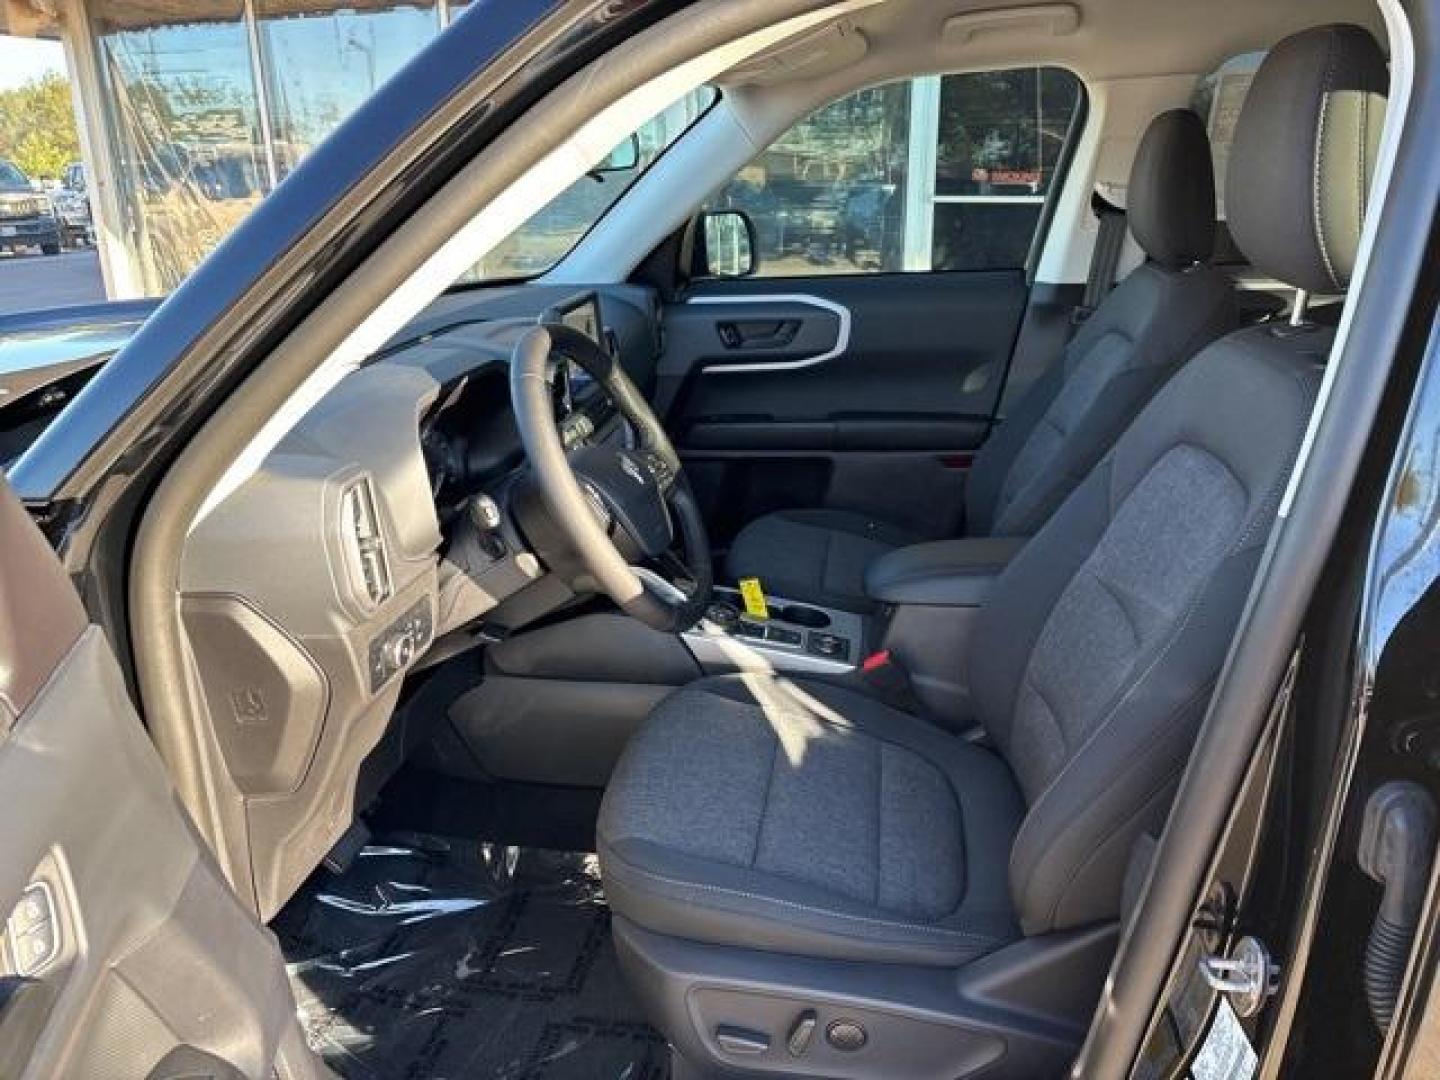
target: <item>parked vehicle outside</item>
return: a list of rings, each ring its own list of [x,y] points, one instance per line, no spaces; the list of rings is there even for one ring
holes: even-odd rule
[[[26,247],[38,247],[46,256],[59,254],[62,242],[61,227],[54,207],[46,195],[36,190],[30,179],[13,163],[0,159],[0,248],[13,252]]]
[[[60,186],[51,193],[51,201],[60,224],[64,246],[74,248],[89,246],[94,243],[93,219],[87,187],[84,163],[74,162],[66,167]]]

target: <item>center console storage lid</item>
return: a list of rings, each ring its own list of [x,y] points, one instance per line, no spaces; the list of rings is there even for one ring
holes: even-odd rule
[[[868,595],[879,603],[930,606],[981,606],[994,580],[1024,545],[1028,537],[979,537],[946,540],[914,545],[893,551],[872,562],[866,573],[865,582]]]

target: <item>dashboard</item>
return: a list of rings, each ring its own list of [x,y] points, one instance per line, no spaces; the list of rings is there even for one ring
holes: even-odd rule
[[[514,626],[565,603],[572,594],[510,507],[524,500],[524,450],[510,404],[508,359],[519,336],[577,293],[574,288],[526,285],[445,295],[360,368],[335,385],[270,452],[257,470],[193,525],[180,569],[181,613],[213,741],[249,833],[257,904],[265,918],[274,913],[335,844],[384,775],[403,758],[404,738],[389,729],[408,673],[431,661],[453,631],[490,619]],[[579,330],[597,335],[642,389],[653,386],[660,341],[656,299],[646,288],[621,286],[599,289],[594,303],[560,310]],[[626,436],[600,388],[562,363],[555,372],[557,423],[572,443]],[[493,524],[476,525],[487,503],[499,511]]]

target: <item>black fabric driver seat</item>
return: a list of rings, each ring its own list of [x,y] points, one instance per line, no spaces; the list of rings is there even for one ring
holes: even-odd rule
[[[1223,273],[1207,265],[1214,246],[1215,198],[1209,143],[1202,122],[1192,111],[1177,109],[1158,115],[1147,128],[1132,166],[1127,195],[1129,228],[1148,258],[1107,295],[1045,375],[1026,394],[980,450],[967,480],[965,529],[969,535],[1028,536],[1034,533],[1102,456],[1157,389],[1207,343],[1236,327],[1237,319],[1231,283]],[[730,547],[726,570],[732,579],[758,576],[775,595],[847,610],[869,610],[863,583],[866,566],[889,550],[935,539],[859,513],[833,509],[797,509],[764,515],[743,528]]]
[[[975,745],[892,708],[835,688],[750,674],[699,681],[668,697],[633,737],[604,796],[597,843],[620,956],[652,1018],[675,1046],[681,1073],[909,1078],[1046,1076],[1061,1072],[1082,1036],[1108,966],[1131,857],[1159,835],[1249,590],[1310,417],[1334,331],[1301,320],[1240,329],[1208,347],[1159,392],[997,581],[972,639],[967,672],[976,715],[994,746]],[[1291,37],[1272,50],[1254,79],[1233,143],[1227,200],[1234,237],[1256,267],[1304,291],[1343,292],[1355,261],[1384,108],[1387,69],[1375,41],[1359,27],[1330,25]]]

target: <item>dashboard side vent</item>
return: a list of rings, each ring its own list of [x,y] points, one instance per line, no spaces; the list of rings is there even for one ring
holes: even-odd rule
[[[383,535],[380,528],[371,484],[368,478],[352,483],[342,494],[341,522],[348,553],[351,557],[352,574],[358,579],[353,582],[361,597],[374,606],[388,599],[393,591]]]

